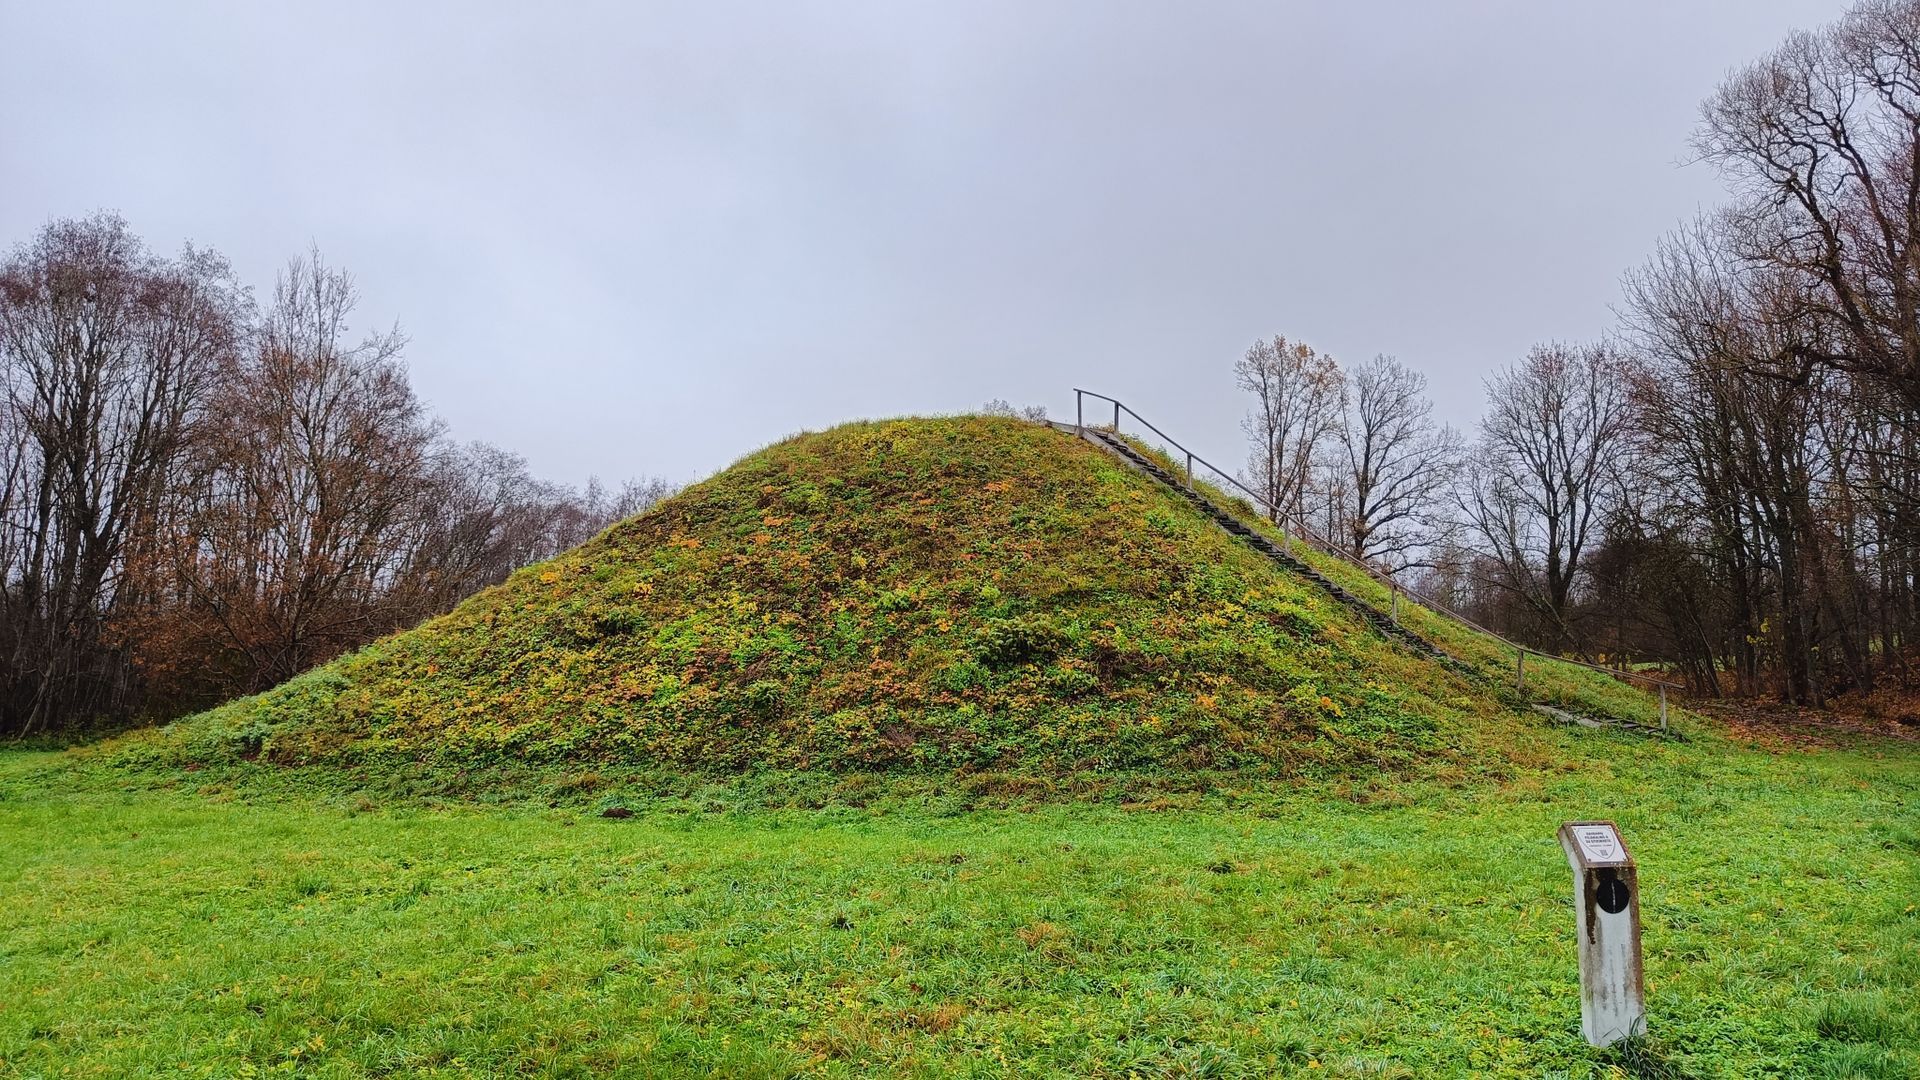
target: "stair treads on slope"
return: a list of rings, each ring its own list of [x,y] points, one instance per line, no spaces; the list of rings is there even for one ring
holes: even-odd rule
[[[1475,670],[1356,596],[1229,513],[1212,500],[1180,481],[1151,459],[1114,434],[1096,429],[1086,429],[1098,444],[1113,452],[1201,511],[1228,532],[1242,539],[1291,572],[1313,582],[1383,635],[1430,656],[1457,670],[1471,672]]]

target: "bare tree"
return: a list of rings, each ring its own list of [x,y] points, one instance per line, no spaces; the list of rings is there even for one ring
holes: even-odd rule
[[[409,620],[449,609],[465,596],[505,579],[512,570],[551,555],[550,526],[558,499],[552,488],[533,479],[523,458],[482,442],[435,448],[429,472],[415,516],[415,537],[403,558],[397,589]]]
[[[1800,640],[1779,645],[1790,657],[1785,695],[1795,700],[1818,699],[1821,674],[1858,686],[1870,685],[1876,665],[1905,667],[1900,642],[1911,642],[1920,617],[1914,584],[1920,569],[1920,463],[1914,434],[1920,427],[1920,207],[1920,0],[1865,0],[1830,28],[1794,35],[1761,60],[1728,78],[1704,106],[1695,146],[1731,180],[1737,199],[1718,243],[1743,266],[1765,271],[1774,302],[1759,319],[1786,354],[1766,349],[1733,358],[1751,378],[1788,385],[1759,387],[1773,400],[1755,403],[1769,417],[1800,407],[1823,444],[1799,490],[1766,490],[1768,500],[1795,503],[1804,489],[1809,505],[1801,525],[1778,521],[1767,542],[1801,558],[1774,576],[1782,595],[1781,625]]]
[[[190,249],[176,261],[157,258],[112,214],[53,223],[0,267],[0,495],[0,644],[7,659],[0,680],[0,730],[35,732],[66,718],[115,710],[131,695],[130,675],[106,629],[128,597],[122,588],[128,550],[155,518],[172,472],[196,431],[213,371],[232,349],[246,300],[221,259]]]
[[[1796,33],[1769,55],[1725,81],[1704,106],[1695,144],[1703,156],[1719,165],[1742,197],[1738,246],[1742,256],[1804,277],[1817,287],[1803,298],[1808,309],[1843,331],[1834,342],[1800,342],[1795,359],[1803,365],[1827,365],[1864,376],[1904,400],[1908,410],[1920,410],[1920,212],[1920,32],[1920,0],[1865,0],[1835,25],[1816,33]]]
[[[1642,440],[1636,486],[1671,507],[1666,516],[1690,521],[1732,608],[1727,650],[1741,690],[1756,691],[1763,663],[1780,673],[1784,698],[1809,705],[1825,696],[1823,672],[1843,663],[1842,681],[1861,687],[1873,682],[1868,625],[1887,616],[1866,597],[1859,552],[1884,543],[1886,521],[1873,516],[1854,478],[1871,474],[1878,457],[1869,450],[1882,427],[1877,410],[1858,400],[1858,386],[1839,368],[1803,363],[1808,352],[1830,351],[1841,328],[1806,304],[1811,283],[1804,276],[1742,258],[1720,222],[1705,222],[1664,242],[1651,264],[1629,278],[1630,322],[1645,357],[1635,396]]]
[[[417,513],[414,539],[404,556],[393,592],[395,605],[405,622],[448,610],[466,596],[504,580],[513,570],[554,556],[591,538],[615,522],[634,516],[673,493],[673,485],[655,478],[631,479],[613,492],[593,478],[583,491],[534,479],[523,457],[483,443],[436,447]]]
[[[1275,519],[1300,517],[1312,471],[1324,447],[1339,431],[1345,379],[1332,357],[1316,352],[1311,346],[1279,336],[1254,342],[1234,367],[1238,388],[1252,396],[1254,402],[1242,425],[1252,444],[1248,461],[1248,476],[1255,490],[1266,500]]]
[[[1047,418],[1047,408],[1043,405],[1029,405],[1016,407],[1005,399],[995,398],[984,404],[980,410],[981,415],[1011,418],[1020,418],[1035,422],[1044,422]]]
[[[665,480],[649,477],[631,478],[611,493],[597,477],[590,477],[584,491],[561,488],[554,489],[553,511],[550,522],[549,550],[556,553],[586,542],[613,524],[638,514],[671,495],[677,488]]]
[[[0,735],[138,714],[165,715],[271,684],[382,634],[448,608],[517,568],[575,545],[671,493],[665,481],[638,478],[613,489],[591,480],[584,491],[534,480],[519,457],[483,445],[449,446],[408,383],[397,331],[354,338],[348,325],[358,297],[350,277],[313,257],[290,263],[263,318],[218,256],[189,249],[174,260],[155,257],[112,215],[58,222],[0,262]]]
[[[1546,630],[1560,647],[1577,646],[1571,620],[1573,594],[1584,560],[1619,489],[1620,468],[1631,430],[1623,362],[1609,345],[1535,347],[1523,361],[1487,380],[1488,404],[1477,451],[1460,492],[1467,520],[1500,572],[1497,584],[1517,594],[1544,623]]]
[[[1702,625],[1700,607],[1687,613],[1693,634],[1676,634],[1690,671],[1703,667],[1696,654],[1719,654],[1718,666],[1732,673],[1741,692],[1757,692],[1762,662],[1766,557],[1742,462],[1752,462],[1758,453],[1740,437],[1751,428],[1734,422],[1739,382],[1748,377],[1747,364],[1760,345],[1742,266],[1725,242],[1725,222],[1708,219],[1663,240],[1649,264],[1627,276],[1627,324],[1640,357],[1633,370],[1636,449],[1631,466],[1632,483],[1641,493],[1641,530],[1683,535],[1708,566],[1725,606],[1724,627]]]
[[[414,395],[399,357],[405,340],[395,331],[350,342],[348,319],[359,298],[348,274],[327,268],[316,254],[291,262],[276,284],[275,297],[254,349],[230,372],[216,401],[223,433],[201,449],[191,533],[182,547],[182,577],[229,653],[243,659],[252,689],[271,685],[393,626],[381,596],[395,582],[429,470],[438,429]]]
[[[1335,457],[1329,467],[1328,497],[1340,542],[1352,556],[1396,569],[1413,564],[1421,552],[1441,540],[1448,520],[1443,497],[1453,483],[1460,464],[1460,439],[1451,429],[1434,422],[1425,377],[1384,354],[1358,367],[1348,378],[1347,406],[1337,436]]]

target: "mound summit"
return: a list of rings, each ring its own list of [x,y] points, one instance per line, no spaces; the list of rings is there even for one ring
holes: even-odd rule
[[[854,423],[781,441],[552,561],[528,568],[440,616],[282,685],[164,728],[146,744],[173,760],[245,757],[290,764],[613,762],[703,770],[933,768],[1026,770],[1267,767],[1291,774],[1338,775],[1461,765],[1530,723],[1490,687],[1392,645],[1318,588],[1263,558],[1148,478],[1072,435],[1020,420],[970,417]]]

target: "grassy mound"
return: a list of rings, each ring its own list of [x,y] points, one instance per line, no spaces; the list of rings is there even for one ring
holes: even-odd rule
[[[1091,446],[1044,426],[990,417],[857,423],[776,444],[566,555],[523,571],[438,618],[252,698],[237,701],[115,748],[119,755],[169,762],[245,759],[366,765],[414,761],[465,768],[504,764],[608,762],[688,769],[1271,769],[1290,775],[1341,776],[1473,769],[1523,753],[1539,722],[1501,698],[1493,649],[1486,680],[1463,677],[1392,646],[1312,585],[1280,570],[1152,483]],[[1620,696],[1604,677],[1570,677],[1577,692]]]

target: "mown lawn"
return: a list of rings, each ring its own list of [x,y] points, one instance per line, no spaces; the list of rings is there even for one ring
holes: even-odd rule
[[[722,784],[690,797],[632,801],[631,819],[598,816],[609,795],[488,805],[362,795],[259,773],[174,786],[41,752],[0,754],[0,1076],[935,1076],[1920,1076],[1920,751],[1892,744],[1778,755],[1709,741],[1671,748],[1599,733],[1556,734],[1564,766],[1477,791],[1420,785],[1366,805],[1320,793],[1230,790],[1156,800],[987,805],[901,794],[805,810],[768,808]],[[1636,1055],[1593,1052],[1579,1038],[1569,874],[1553,834],[1562,818],[1614,816],[1641,860],[1652,1040]]]

